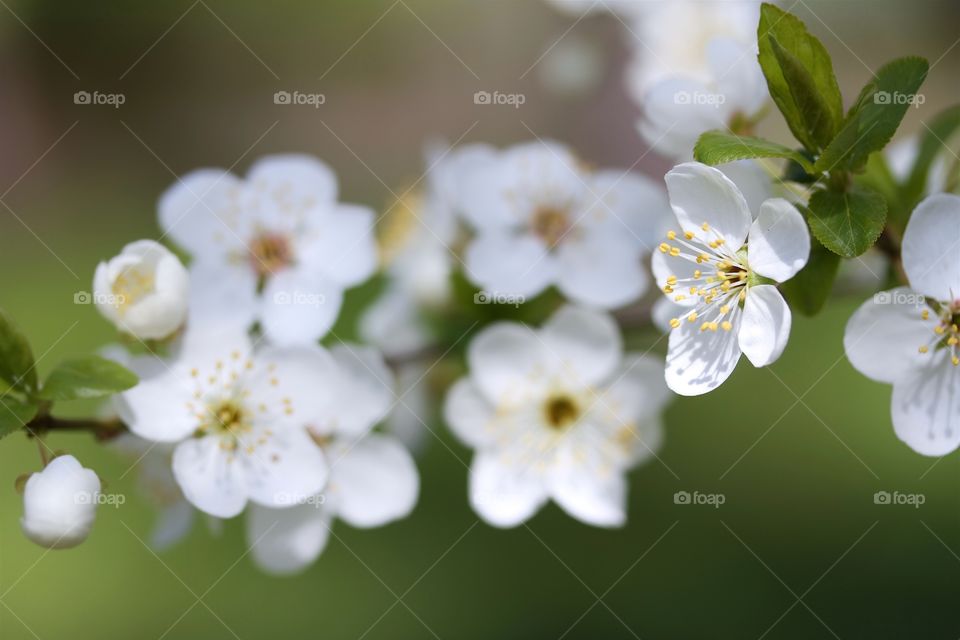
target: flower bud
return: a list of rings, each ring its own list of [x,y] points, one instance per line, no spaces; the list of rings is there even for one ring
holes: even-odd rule
[[[101,262],[96,269],[94,280],[94,302],[101,314],[121,330],[143,340],[167,338],[185,322],[188,306],[189,280],[188,273],[177,257],[162,245],[152,240],[141,240],[125,246],[120,254],[107,262]]]
[[[41,471],[30,476],[24,488],[24,514],[21,520],[21,527],[27,537],[38,545],[48,548],[68,548],[78,545],[86,539],[93,525],[101,482],[94,471],[84,468],[72,455],[63,455],[54,459]]]

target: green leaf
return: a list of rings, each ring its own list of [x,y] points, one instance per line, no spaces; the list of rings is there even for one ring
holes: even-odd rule
[[[829,54],[820,41],[808,32],[803,22],[795,16],[773,5],[764,3],[762,7],[758,30],[759,62],[765,76],[771,96],[783,115],[794,136],[810,151],[822,149],[830,142],[843,119],[842,99]]]
[[[799,152],[774,142],[760,138],[749,136],[742,136],[715,130],[702,134],[695,145],[694,152],[695,159],[705,164],[712,165],[717,165],[738,160],[761,158],[784,158],[789,159],[799,164],[808,172],[813,172],[813,165],[804,155]]]
[[[60,363],[47,378],[39,395],[43,399],[54,401],[64,401],[85,398],[94,398],[124,391],[136,385],[138,380],[136,375],[121,365],[97,356],[84,356],[66,360]]]
[[[804,268],[792,278],[780,286],[792,308],[796,308],[805,315],[812,316],[819,312],[825,304],[833,285],[840,262],[840,257],[815,240],[812,240],[810,257]]]
[[[9,384],[13,388],[28,394],[35,394],[37,387],[37,377],[34,359],[29,343],[24,335],[5,312],[0,309],[0,378]]]
[[[0,398],[0,439],[20,429],[25,425],[37,414],[38,408],[36,404],[25,402],[10,396]]]
[[[921,134],[917,156],[913,167],[904,187],[904,200],[911,206],[920,200],[925,191],[930,169],[938,154],[948,148],[946,143],[960,127],[960,105],[956,105],[939,113],[925,128]]]
[[[909,107],[917,101],[917,92],[926,77],[929,67],[925,59],[918,57],[907,57],[892,61],[880,69],[873,80],[864,87],[836,136],[817,160],[816,167],[819,172],[828,172],[836,169],[845,170],[859,170],[864,166],[869,155],[884,148],[892,138]]]
[[[826,190],[817,191],[810,197],[808,223],[813,234],[826,248],[842,257],[853,258],[863,253],[875,243],[884,229],[887,211],[887,203],[881,194],[866,187],[855,185],[849,191],[841,192]]]

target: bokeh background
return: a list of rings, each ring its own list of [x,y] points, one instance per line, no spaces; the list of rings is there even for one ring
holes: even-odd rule
[[[708,397],[675,402],[666,416],[667,438],[661,457],[632,473],[628,526],[615,532],[588,528],[549,506],[525,526],[505,532],[478,522],[465,500],[468,453],[433,416],[420,459],[422,498],[411,518],[381,529],[360,532],[340,523],[321,560],[299,577],[279,579],[259,574],[247,556],[241,521],[229,522],[219,538],[198,527],[183,544],[158,556],[145,547],[154,512],[138,494],[129,462],[80,435],[53,434],[50,443],[75,454],[129,500],[121,508],[101,507],[93,536],[77,550],[46,553],[19,534],[20,498],[12,488],[16,475],[39,468],[35,444],[18,435],[3,440],[0,453],[0,638],[579,638],[635,637],[644,638],[956,638],[960,633],[956,603],[960,572],[960,455],[938,460],[919,457],[894,437],[889,416],[889,389],[857,375],[842,355],[843,324],[867,292],[837,297],[816,319],[797,318],[786,355],[768,370],[741,366],[729,382]],[[75,292],[89,290],[95,265],[132,239],[157,236],[155,199],[178,175],[202,166],[245,168],[261,154],[286,151],[313,152],[337,169],[345,199],[383,209],[391,193],[421,176],[423,144],[433,138],[506,144],[539,137],[560,139],[600,166],[631,166],[658,179],[669,166],[646,149],[633,128],[638,109],[626,98],[621,73],[630,45],[621,26],[610,16],[569,17],[538,0],[273,0],[192,0],[147,3],[0,0],[0,305],[21,322],[46,372],[60,357],[92,351],[115,337],[92,307],[72,304]],[[830,49],[848,102],[878,65],[912,52],[937,61],[924,88],[925,105],[910,111],[901,132],[917,131],[941,108],[960,100],[960,4],[927,0],[803,0],[786,3]],[[473,104],[478,90],[524,93],[522,108]],[[121,108],[74,104],[73,93],[83,90],[125,95]],[[322,107],[274,105],[279,90],[325,94]],[[674,504],[676,491],[724,494],[720,508]],[[874,504],[877,491],[923,494],[922,507]],[[654,331],[632,332],[630,345],[664,353]],[[785,132],[768,123],[766,133],[786,141]],[[62,412],[93,411],[81,403]]]

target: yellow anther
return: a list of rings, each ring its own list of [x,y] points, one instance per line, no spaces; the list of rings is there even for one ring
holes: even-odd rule
[[[697,313],[695,312],[691,312],[687,318],[690,323],[695,322],[697,318]]]
[[[720,286],[720,287],[723,292],[728,292],[731,287],[730,282],[728,281],[724,281]]]
[[[960,357],[954,355],[951,361],[954,366],[956,366],[960,365]]]
[[[669,285],[667,285],[663,287],[663,292],[667,294],[673,293],[674,289]]]
[[[675,240],[676,238],[676,232],[672,230],[667,232],[667,238],[670,240]]]
[[[693,275],[694,279],[698,279],[700,278],[702,274],[700,270],[695,270]]]
[[[710,259],[710,258],[709,254],[705,253],[701,253],[699,257],[704,262],[709,263]]]
[[[669,275],[667,279],[667,283],[671,285],[675,284],[676,283],[678,279],[676,275]]]
[[[670,320],[670,326],[675,329],[679,327],[681,324],[680,320],[676,318]]]
[[[729,312],[729,306],[727,305],[722,305],[720,308],[720,312],[721,314],[725,314]]]
[[[924,354],[928,353],[929,348],[925,345],[923,345],[918,348],[919,353]]]
[[[693,286],[689,288],[689,292],[692,296],[693,295],[697,294],[698,290],[697,287]]]
[[[956,336],[953,336],[948,339],[947,343],[949,346],[953,346],[957,345],[960,341]]]
[[[744,290],[742,290],[739,295],[739,300],[740,302],[744,302],[746,298],[746,291]]]
[[[659,245],[659,249],[661,253],[666,253],[670,251],[670,247],[671,246],[666,243],[662,243]]]
[[[684,237],[688,240],[691,240],[695,238],[695,234],[693,232],[687,231],[684,233]]]
[[[929,318],[929,310],[923,310],[921,314],[921,318],[924,320],[930,319]]]
[[[934,328],[934,332],[939,335],[942,335],[945,331],[944,327],[941,325],[939,325]]]
[[[728,321],[724,321],[721,323],[721,327],[722,327],[724,331],[730,331],[732,328],[732,323]]]
[[[680,255],[680,248],[678,247],[672,247],[669,252],[671,256],[676,257]]]
[[[707,222],[703,222],[701,226],[702,230],[705,231],[709,231],[710,228],[708,223]]]

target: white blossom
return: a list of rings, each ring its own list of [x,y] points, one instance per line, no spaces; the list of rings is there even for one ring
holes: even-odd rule
[[[158,217],[165,232],[192,254],[191,275],[200,295],[213,294],[213,307],[225,298],[216,291],[224,286],[239,290],[227,303],[230,317],[247,325],[258,319],[270,342],[282,346],[311,344],[328,332],[338,316],[344,290],[368,279],[376,268],[376,247],[372,235],[374,216],[366,207],[339,203],[335,175],[323,162],[309,156],[281,155],[264,157],[253,165],[245,180],[219,169],[202,169],[184,176],[161,197]]]
[[[119,329],[142,340],[163,339],[178,331],[187,316],[189,292],[189,280],[187,272],[177,257],[162,245],[152,240],[141,240],[126,245],[118,256],[99,264],[95,272],[93,288],[93,301],[99,312]]]
[[[570,306],[562,308],[539,331],[515,323],[500,323],[486,328],[473,339],[468,350],[469,375],[455,383],[447,395],[444,410],[445,419],[460,440],[476,450],[470,469],[469,491],[471,505],[484,520],[497,527],[511,527],[526,521],[550,498],[576,519],[598,526],[620,526],[626,521],[626,471],[656,452],[662,439],[659,415],[668,397],[659,363],[645,356],[623,356],[620,333],[609,315]]]
[[[914,210],[903,236],[902,264],[910,285],[877,294],[861,306],[849,320],[844,337],[845,352],[854,367],[871,379],[893,385],[891,408],[892,421],[897,436],[918,453],[931,456],[945,455],[960,446],[960,329],[960,197],[950,194],[936,194],[927,198]]]
[[[670,231],[653,258],[653,271],[659,286],[680,313],[669,320],[670,334],[665,376],[670,389],[682,395],[699,395],[717,388],[733,371],[743,352],[755,367],[767,366],[779,358],[786,345],[791,327],[792,313],[775,285],[791,278],[806,264],[810,249],[810,235],[803,217],[791,203],[781,198],[768,199],[761,206],[755,221],[741,192],[720,170],[698,163],[684,163],[666,174],[667,189],[681,231]]]
[[[476,233],[465,252],[466,277],[493,296],[532,297],[552,285],[574,302],[601,308],[618,308],[638,299],[647,288],[649,279],[640,260],[654,245],[656,237],[669,215],[662,189],[643,176],[628,172],[587,170],[567,148],[556,143],[536,141],[500,151],[482,147],[469,171],[460,172],[457,191],[458,210]]]
[[[42,471],[31,474],[24,487],[24,514],[21,520],[22,530],[30,540],[44,547],[58,549],[73,547],[84,541],[91,531],[95,518],[101,484],[96,472],[83,467],[73,455],[61,455],[50,461]]]

